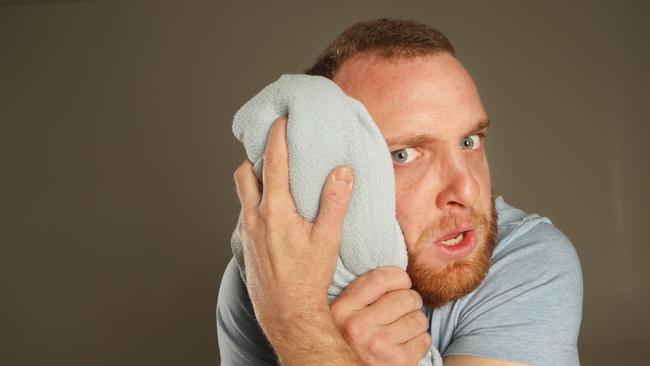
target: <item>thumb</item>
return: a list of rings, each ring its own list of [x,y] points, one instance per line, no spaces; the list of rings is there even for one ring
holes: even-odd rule
[[[321,195],[319,213],[315,220],[311,233],[312,239],[321,242],[334,242],[330,245],[338,250],[342,224],[351,197],[353,184],[353,173],[351,168],[347,166],[339,166],[331,172],[327,179]]]

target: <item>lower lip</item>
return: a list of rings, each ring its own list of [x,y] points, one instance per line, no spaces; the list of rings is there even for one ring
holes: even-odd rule
[[[474,230],[470,230],[465,232],[462,242],[452,246],[447,246],[439,242],[441,241],[433,243],[433,246],[436,250],[441,255],[450,259],[459,259],[464,257],[468,255],[474,248],[476,244],[476,236]]]

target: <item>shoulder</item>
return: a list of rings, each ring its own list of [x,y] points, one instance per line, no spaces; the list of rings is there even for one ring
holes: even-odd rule
[[[498,197],[495,201],[499,218],[499,231],[497,245],[493,253],[491,261],[490,275],[495,279],[514,276],[527,283],[536,278],[549,280],[553,279],[560,280],[568,285],[572,284],[582,286],[582,271],[578,255],[570,239],[547,218],[534,214],[528,214],[507,204],[502,198]]]
[[[236,262],[233,258],[226,268],[221,281],[217,303],[216,316],[219,348],[222,365],[276,365],[275,355],[267,339],[259,326],[245,285],[242,279]]]
[[[583,287],[581,266],[576,252],[570,240],[548,219],[535,214],[527,214],[506,204],[500,197],[496,202],[499,215],[499,231],[498,242],[493,254],[489,271],[482,284],[476,290],[457,302],[458,315],[455,336],[448,350],[449,354],[470,354],[538,365],[578,365],[577,342],[582,314]]]

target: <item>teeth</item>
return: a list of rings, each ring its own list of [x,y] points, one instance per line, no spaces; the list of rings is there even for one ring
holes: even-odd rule
[[[441,241],[441,243],[447,246],[451,246],[455,245],[459,243],[463,240],[464,236],[464,233],[460,233],[456,238],[445,241]]]

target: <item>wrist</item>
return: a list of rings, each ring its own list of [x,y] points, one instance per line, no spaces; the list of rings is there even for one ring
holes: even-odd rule
[[[282,328],[289,324],[310,319],[321,319],[319,320],[332,319],[326,292],[302,291],[295,289],[291,291],[276,291],[264,294],[258,298],[258,301],[253,301],[256,316],[262,327],[266,332],[266,328]]]
[[[265,331],[269,340],[277,355],[281,365],[288,366],[309,364],[330,365],[343,365],[347,366],[362,365],[361,361],[343,338],[335,324],[327,306],[325,310],[319,309],[308,315],[303,313],[284,320],[283,322],[277,321],[272,322]]]
[[[258,317],[260,325],[272,344],[274,341],[283,342],[289,338],[296,337],[300,337],[301,334],[313,331],[312,324],[319,324],[321,327],[329,324],[334,324],[328,305],[300,303],[284,309],[275,308]]]

